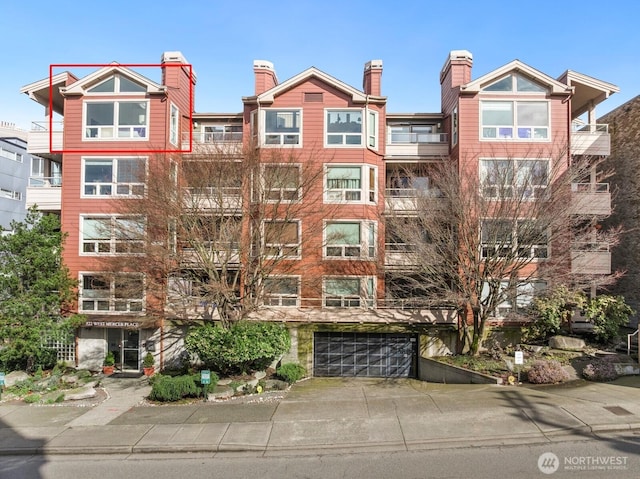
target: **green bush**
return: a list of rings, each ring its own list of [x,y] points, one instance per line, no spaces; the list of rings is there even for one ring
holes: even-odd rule
[[[149,398],[154,401],[169,402],[177,401],[183,398],[190,397],[198,397],[199,393],[193,376],[178,376],[174,377],[157,375],[159,376],[153,382],[152,389]]]
[[[532,318],[531,324],[523,329],[523,341],[527,342],[531,341],[544,340],[551,336],[559,333],[563,322],[571,313],[572,308],[577,306],[580,307],[587,301],[583,293],[571,291],[564,286],[559,286],[538,297],[534,298],[529,309],[529,314]]]
[[[36,403],[40,401],[41,397],[39,394],[32,394],[25,396],[24,399],[23,399],[25,403],[30,404]]]
[[[539,360],[534,362],[528,372],[528,382],[535,384],[556,384],[568,380],[569,376],[566,370],[562,366],[560,362],[553,360],[547,361]]]
[[[306,374],[306,370],[302,365],[295,363],[286,363],[278,367],[276,371],[277,376],[290,384],[292,384],[298,381],[303,378]]]
[[[620,296],[601,295],[594,298],[589,301],[585,309],[585,315],[593,322],[594,326],[593,334],[596,340],[602,342],[607,342],[613,340],[618,336],[620,328],[628,323],[629,318],[634,312],[632,308],[626,304],[624,298]]]
[[[211,371],[210,374],[210,384],[204,385],[201,382],[201,374],[199,373],[193,375],[194,381],[198,388],[198,396],[204,391],[204,387],[206,386],[206,394],[214,390],[219,380],[218,376],[215,372]]]
[[[207,324],[192,329],[188,334],[185,340],[185,349],[192,354],[196,354],[205,366],[224,375],[244,374],[254,370],[263,370],[276,358],[289,350],[290,346],[290,337],[287,328],[280,323],[240,321],[231,324],[228,328],[218,325]]]

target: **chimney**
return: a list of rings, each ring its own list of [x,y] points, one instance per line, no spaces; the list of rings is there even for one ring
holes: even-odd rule
[[[453,50],[450,53],[440,73],[440,82],[443,89],[448,88],[454,88],[471,81],[471,75],[473,60],[472,54],[466,50]]]
[[[253,66],[255,81],[255,95],[259,95],[264,92],[278,85],[278,81],[274,67],[271,62],[263,60],[254,60]]]
[[[382,60],[371,60],[365,64],[363,79],[363,90],[365,94],[376,96],[381,96],[381,80],[383,64]]]

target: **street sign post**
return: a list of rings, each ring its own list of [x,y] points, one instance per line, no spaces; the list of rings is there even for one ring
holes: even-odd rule
[[[204,401],[208,401],[208,394],[207,392],[208,386],[211,382],[211,374],[210,370],[201,370],[201,379],[200,381],[203,387],[203,395]]]
[[[518,376],[518,384],[520,384],[520,373],[521,367],[524,363],[524,358],[523,351],[515,351],[514,356],[514,362],[516,366],[517,364]]]
[[[4,389],[5,381],[5,374],[4,372],[0,372],[0,400],[1,398],[2,390]]]

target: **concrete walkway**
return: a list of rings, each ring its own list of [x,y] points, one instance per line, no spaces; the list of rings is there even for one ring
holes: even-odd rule
[[[359,379],[310,379],[294,385],[290,391],[217,402],[202,402],[186,405],[140,405],[150,389],[145,379],[110,379],[105,383],[110,398],[94,408],[0,404],[0,454],[83,454],[240,451],[263,455],[277,455],[322,451],[351,452],[365,450],[393,451],[504,444],[545,443],[567,439],[576,440],[591,438],[601,431],[640,431],[640,377],[634,376],[606,384],[579,381],[559,386],[517,387],[489,385],[446,385],[407,380]]]

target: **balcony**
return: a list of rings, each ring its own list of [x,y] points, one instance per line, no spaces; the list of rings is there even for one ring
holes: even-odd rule
[[[238,187],[187,187],[188,196],[186,200],[187,202],[186,206],[194,209],[198,211],[207,210],[213,210],[236,211],[241,209],[242,205],[242,200],[241,189]]]
[[[387,138],[386,157],[446,157],[449,153],[448,135],[445,133],[428,133],[396,132],[390,131]]]
[[[606,275],[611,274],[611,254],[608,243],[594,243],[585,242],[581,243],[575,243],[572,245],[571,260],[571,270],[574,274],[597,275]]]
[[[217,153],[238,155],[242,153],[242,131],[219,132],[199,131],[183,132],[182,137],[183,145],[188,145],[191,134],[192,144],[192,153],[197,154],[215,154]]]
[[[581,124],[573,122],[572,126],[571,143],[571,155],[577,155],[600,156],[606,156],[610,155],[611,148],[610,143],[610,137],[607,124]]]
[[[598,215],[609,216],[611,213],[611,196],[608,183],[573,183],[571,186],[572,191],[571,200],[570,213],[576,215]]]
[[[58,151],[62,150],[63,146],[63,122],[52,122],[52,130],[49,129],[50,126],[48,121],[32,122],[32,128],[28,133],[28,142],[27,149],[28,153],[35,154],[41,156],[51,154],[51,150]]]
[[[52,212],[61,210],[61,192],[62,181],[61,177],[30,177],[26,193],[26,207],[29,208],[36,205],[40,211]]]
[[[385,192],[386,207],[394,211],[417,211],[419,207],[422,209],[430,210],[439,209],[444,207],[444,198],[439,189],[435,188],[424,189],[408,188],[387,188]]]

